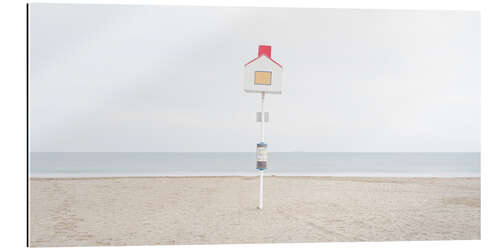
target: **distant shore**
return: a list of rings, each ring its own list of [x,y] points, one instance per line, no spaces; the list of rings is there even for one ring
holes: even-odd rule
[[[332,177],[269,176],[265,178],[264,209],[258,211],[258,178],[251,176],[234,176],[202,177],[191,176],[187,177],[97,177],[75,178],[30,178],[30,194],[29,243],[33,247],[71,246],[190,244],[324,242],[341,241],[435,240],[463,240],[480,239],[480,178],[468,178]]]

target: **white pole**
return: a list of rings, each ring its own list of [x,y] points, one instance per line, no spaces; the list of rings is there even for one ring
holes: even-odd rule
[[[262,92],[261,99],[261,142],[264,142],[264,100],[265,94],[266,93]],[[259,202],[259,209],[262,209],[263,207],[263,170],[260,170],[260,183]]]
[[[260,187],[259,204],[259,209],[262,209],[263,207],[263,170],[258,171],[260,172]]]
[[[261,99],[261,142],[264,142],[264,100],[265,94],[266,93],[262,92]]]

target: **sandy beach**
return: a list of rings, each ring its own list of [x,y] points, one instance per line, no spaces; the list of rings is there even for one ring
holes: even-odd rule
[[[281,243],[304,242],[433,240],[465,240],[480,239],[480,178],[379,178],[327,177],[265,177],[264,210],[258,210],[258,177],[126,177],[120,178],[79,178],[57,179],[31,178],[30,193],[29,243],[35,247],[68,246],[129,245],[251,243]]]

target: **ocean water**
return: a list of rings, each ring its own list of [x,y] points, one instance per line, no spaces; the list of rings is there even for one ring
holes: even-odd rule
[[[98,177],[121,176],[230,176],[234,175],[249,176],[257,174],[255,153],[241,153],[237,152],[229,153],[172,153],[158,152],[144,153],[140,152],[128,153],[65,153],[31,152],[30,157],[29,171],[31,177]],[[344,153],[302,152],[270,152],[268,159],[268,168],[265,172],[266,175],[299,176],[350,176],[425,177],[480,177],[480,153]]]

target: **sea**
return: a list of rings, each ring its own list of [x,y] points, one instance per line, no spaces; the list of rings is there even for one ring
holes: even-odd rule
[[[29,177],[111,177],[134,176],[253,176],[258,174],[256,167],[256,152],[190,152],[186,153],[162,152],[31,152],[29,159]],[[265,175],[288,176],[349,176],[372,177],[480,177],[480,153],[364,153],[296,152],[270,152],[268,158],[268,167],[265,171]]]

